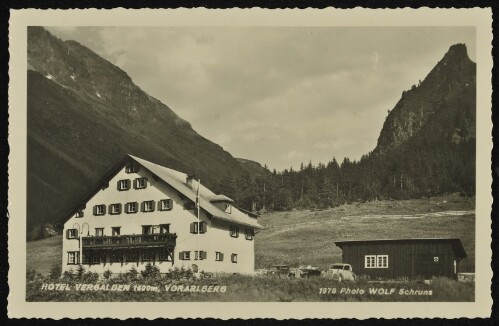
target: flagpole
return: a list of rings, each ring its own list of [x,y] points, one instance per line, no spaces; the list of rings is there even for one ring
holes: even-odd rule
[[[198,185],[196,197],[197,219],[198,217],[198,234],[196,238],[197,239],[198,259],[198,264],[201,259],[201,255],[199,245],[199,235],[201,234],[200,230],[201,226],[200,221],[200,193],[199,195],[200,189],[200,179],[198,179]],[[199,267],[198,265],[198,271],[196,272],[199,272]]]

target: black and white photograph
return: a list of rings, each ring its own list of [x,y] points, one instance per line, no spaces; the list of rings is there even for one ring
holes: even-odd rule
[[[468,303],[486,308],[491,295],[478,293],[490,287],[490,185],[489,174],[491,142],[490,71],[490,36],[476,21],[480,15],[491,19],[489,10],[469,12],[476,24],[435,24],[432,14],[426,24],[417,9],[403,22],[383,24],[323,23],[252,24],[182,23],[113,24],[99,16],[83,24],[60,12],[64,24],[41,19],[24,22],[23,59],[15,73],[25,84],[18,118],[26,126],[18,130],[26,164],[8,168],[24,172],[25,196],[18,199],[22,210],[9,208],[9,213],[24,212],[25,216],[16,216],[16,243],[24,242],[17,276],[26,286],[16,290],[23,304],[150,302],[165,304],[315,302],[323,305],[370,303],[419,302],[418,314],[439,314],[438,304]],[[464,12],[431,9],[445,17]],[[481,68],[486,72],[484,83],[476,78]],[[457,309],[450,315],[471,314]]]

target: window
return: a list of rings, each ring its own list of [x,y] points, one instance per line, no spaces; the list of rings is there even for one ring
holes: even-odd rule
[[[145,250],[146,251],[142,251],[142,255],[141,260],[144,261],[150,261],[152,257],[152,256],[150,252]]]
[[[226,203],[225,206],[225,207],[224,211],[229,214],[231,214],[231,205]]]
[[[155,208],[155,202],[151,200],[152,201],[146,201],[142,202],[142,212],[153,212]]]
[[[121,254],[120,252],[112,251],[111,254],[111,262],[120,262],[121,260]]]
[[[76,213],[76,218],[80,218],[84,217],[84,213],[83,210],[78,210]]]
[[[112,235],[114,236],[118,236],[120,235],[120,231],[121,227],[112,227]]]
[[[128,165],[127,165],[125,170],[127,174],[128,173],[137,173],[139,170],[139,165],[135,164],[130,164]]]
[[[73,252],[68,252],[68,260],[67,264],[70,265],[75,265],[79,263],[79,252],[77,251],[71,251]]]
[[[126,253],[125,258],[126,262],[135,262],[137,261],[137,257],[135,252],[133,251],[131,251]]]
[[[183,252],[179,252],[179,259],[182,260],[190,260],[190,251],[181,251]]]
[[[104,228],[95,228],[95,235],[98,236],[103,236],[104,234]]]
[[[252,229],[246,228],[245,231],[245,236],[246,240],[253,240],[254,234],[254,230]]]
[[[200,233],[206,233],[207,229],[207,223],[204,221],[200,221],[202,222],[192,222],[190,225],[190,232],[195,234]]]
[[[92,263],[95,264],[100,264],[100,256],[96,254],[95,253],[92,257]]]
[[[162,234],[171,232],[170,231],[170,225],[168,224],[161,224],[160,227],[160,233]]]
[[[152,234],[152,225],[143,225],[142,228],[142,234]]]
[[[137,213],[138,209],[138,203],[136,202],[130,202],[126,204],[125,209],[126,213],[128,214]]]
[[[76,239],[77,237],[77,229],[69,229],[65,232],[67,232],[67,239]]]
[[[233,237],[237,237],[235,238],[239,237],[239,228],[236,226],[230,226],[230,236]]]
[[[163,199],[165,200],[160,200],[159,207],[160,210],[163,211],[171,210],[172,209],[172,205],[173,203],[171,199]]]
[[[232,254],[231,257],[231,262],[233,263],[237,263],[237,254]]]
[[[366,255],[365,258],[365,268],[388,268],[388,255]]]
[[[130,189],[131,182],[130,179],[123,179],[125,180],[120,180],[117,182],[118,190],[121,191],[125,191]]]
[[[377,258],[377,268],[388,268],[388,255],[378,255]]]
[[[95,205],[94,208],[94,215],[98,216],[99,215],[104,215],[106,212],[106,206],[104,205]]]
[[[217,261],[223,261],[224,257],[224,254],[220,252],[216,252],[215,259]]]
[[[159,260],[162,261],[167,261],[169,260],[169,256],[167,251],[165,250],[163,250],[159,252]]]
[[[137,189],[143,189],[147,187],[147,179],[145,178],[138,178],[136,179],[135,180],[135,184],[134,188]]]
[[[121,213],[121,211],[122,205],[118,203],[116,204],[111,204],[109,209],[109,213],[112,215],[116,215]]]
[[[88,253],[84,252],[83,251],[82,258],[82,264],[90,264],[90,255]]]
[[[207,252],[205,251],[194,251],[195,255],[195,260],[201,260],[206,259],[207,256]]]

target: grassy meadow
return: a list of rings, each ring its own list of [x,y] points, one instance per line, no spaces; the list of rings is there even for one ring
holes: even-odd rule
[[[456,196],[448,196],[439,198],[399,201],[380,201],[343,205],[333,209],[321,210],[309,210],[267,213],[260,216],[259,221],[265,228],[255,236],[256,269],[267,268],[274,264],[287,264],[293,267],[300,265],[313,265],[323,269],[332,263],[341,261],[341,251],[333,242],[341,240],[392,238],[449,237],[460,238],[468,255],[460,264],[460,272],[474,272],[475,215],[471,213],[464,215],[451,215],[451,211],[474,211],[474,201]],[[445,279],[434,279],[430,285],[415,282],[389,281],[379,284],[362,279],[352,284],[340,283],[324,278],[298,279],[280,279],[267,276],[219,275],[205,279],[197,279],[186,277],[176,280],[162,276],[151,279],[134,279],[131,284],[154,284],[162,290],[167,284],[210,285],[224,285],[228,290],[224,293],[191,293],[162,291],[156,292],[120,292],[40,291],[41,285],[48,282],[73,284],[78,283],[78,279],[54,280],[48,276],[52,265],[61,265],[62,236],[27,243],[27,269],[29,273],[26,296],[28,301],[474,301],[474,283],[463,283]],[[345,288],[366,290],[365,294],[322,294],[320,289]],[[399,289],[432,290],[433,295],[398,295]],[[367,292],[373,287],[394,288],[394,295],[372,295]],[[110,279],[97,281],[101,284],[124,282]],[[450,212],[446,214],[433,214],[445,211]]]

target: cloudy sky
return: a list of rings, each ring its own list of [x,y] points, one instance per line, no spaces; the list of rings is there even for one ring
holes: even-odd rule
[[[301,162],[326,163],[335,156],[340,162],[345,156],[355,160],[374,149],[388,110],[394,107],[402,92],[423,79],[431,69],[443,56],[453,43],[466,43],[470,57],[475,62],[475,29],[463,27],[296,27],[221,27],[217,28],[99,27],[47,27],[58,38],[76,40],[127,72],[138,86],[170,107],[181,117],[190,122],[197,132],[220,145],[234,156],[251,159],[279,170],[299,166]]]

